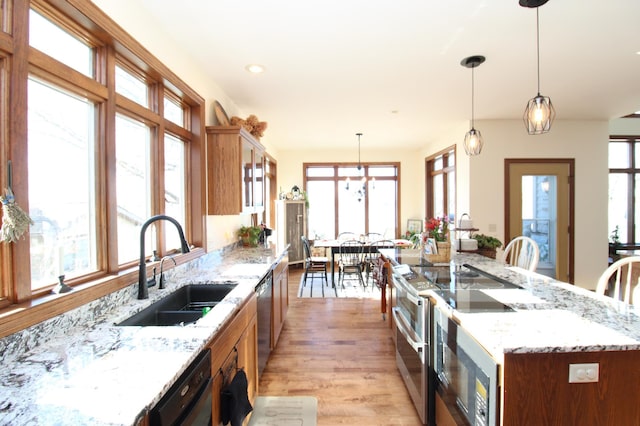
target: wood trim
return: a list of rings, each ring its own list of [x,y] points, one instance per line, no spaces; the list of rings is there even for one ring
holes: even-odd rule
[[[569,283],[573,283],[575,271],[575,171],[575,159],[571,158],[518,158],[514,159],[506,158],[504,161],[504,209],[505,245],[516,235],[511,235],[510,224],[510,210],[509,206],[510,202],[509,186],[510,178],[510,168],[511,164],[566,164],[569,170],[568,175],[569,180],[568,185],[569,208],[568,229],[568,266],[567,271],[568,275],[567,279],[560,279]]]

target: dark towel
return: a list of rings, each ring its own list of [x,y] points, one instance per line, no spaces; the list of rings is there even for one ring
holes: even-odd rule
[[[248,385],[246,374],[243,370],[239,370],[231,381],[221,392],[221,419],[223,424],[226,425],[231,421],[231,426],[241,426],[245,418],[253,409],[249,400],[247,391]]]

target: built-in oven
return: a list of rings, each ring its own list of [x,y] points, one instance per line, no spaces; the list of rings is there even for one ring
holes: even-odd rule
[[[434,320],[434,367],[436,378],[436,410],[444,408],[447,413],[438,413],[438,419],[442,415],[459,425],[472,425],[476,426],[497,425],[499,417],[499,396],[498,365],[491,355],[460,326],[437,307],[433,312]]]
[[[433,372],[430,366],[431,354],[431,310],[429,306],[429,299],[417,296],[416,292],[399,279],[394,279],[396,292],[396,304],[392,312],[395,321],[396,343],[396,360],[398,369],[401,375],[419,416],[423,424],[432,424],[433,414]]]

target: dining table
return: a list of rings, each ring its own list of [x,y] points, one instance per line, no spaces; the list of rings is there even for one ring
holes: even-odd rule
[[[313,241],[313,248],[321,248],[325,250],[325,257],[330,258],[331,268],[331,278],[332,288],[335,288],[335,258],[336,254],[340,253],[341,244],[345,241],[336,239],[317,239]],[[388,245],[380,242],[372,241],[371,242],[363,241],[362,249],[363,253],[376,253],[381,248],[400,248],[404,247],[411,248],[413,243],[405,239],[392,239],[383,241],[389,241]],[[346,252],[350,252],[359,249],[359,247],[350,246],[346,246],[342,249]],[[327,256],[327,251],[330,251],[330,256]]]

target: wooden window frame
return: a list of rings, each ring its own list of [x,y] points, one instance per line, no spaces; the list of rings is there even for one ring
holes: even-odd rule
[[[457,213],[448,211],[449,201],[449,194],[448,187],[449,183],[447,177],[449,173],[454,173],[454,183],[457,176],[457,172],[456,168],[457,164],[457,155],[456,146],[453,145],[438,152],[430,156],[425,159],[425,188],[426,192],[425,197],[425,210],[427,219],[435,216],[435,205],[433,197],[434,191],[434,177],[437,175],[443,175],[443,186],[442,190],[443,196],[444,215],[447,216]],[[443,164],[443,168],[438,170],[434,170],[434,163],[440,158],[442,158]],[[446,166],[451,151],[454,158],[454,166]],[[457,204],[454,199],[454,206]]]
[[[30,249],[28,236],[14,243],[0,245],[0,277],[1,281],[0,308],[0,338],[8,335],[136,283],[138,270],[137,264],[119,265],[117,261],[115,187],[115,113],[131,114],[154,125],[154,138],[160,141],[153,167],[162,171],[164,134],[169,133],[189,144],[185,157],[187,215],[184,228],[187,239],[194,248],[190,253],[175,256],[178,265],[203,255],[206,236],[204,206],[203,161],[205,100],[187,85],[91,2],[52,0],[4,0],[1,16],[4,32],[0,32],[0,58],[5,65],[0,72],[0,188],[7,187],[6,163],[11,159],[13,166],[13,191],[23,210],[28,211],[27,104],[27,80],[32,75],[98,102],[96,154],[99,160],[96,169],[98,206],[104,206],[97,214],[98,228],[103,229],[98,242],[98,272],[68,282],[75,291],[61,295],[53,295],[48,291],[32,292],[30,280]],[[36,9],[95,48],[95,78],[87,77],[28,45],[29,8]],[[138,105],[115,92],[115,63],[124,64],[141,72],[150,84],[150,109]],[[165,92],[185,106],[185,128],[164,118],[163,103]],[[159,182],[152,190],[154,199],[153,214],[162,214],[164,207],[161,195],[163,185],[161,172]],[[162,246],[163,240],[161,226],[156,237]],[[132,241],[138,242],[138,235],[131,235]]]
[[[376,181],[382,181],[387,180],[396,182],[396,192],[397,196],[396,213],[396,239],[401,232],[401,166],[400,162],[343,162],[339,163],[303,163],[303,186],[305,191],[307,191],[307,181],[334,181],[334,190],[335,222],[334,227],[336,234],[340,233],[338,216],[339,208],[339,202],[338,197],[339,190],[338,186],[343,182],[345,178],[341,178],[338,174],[338,169],[346,167],[356,167],[359,165],[363,167],[365,177],[370,178],[368,171],[369,167],[384,166],[395,167],[397,172],[396,177],[375,176]],[[307,177],[307,169],[315,167],[334,168],[334,174],[332,178],[326,177]],[[367,201],[364,206],[365,222],[365,233],[369,233],[369,204]]]

